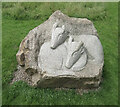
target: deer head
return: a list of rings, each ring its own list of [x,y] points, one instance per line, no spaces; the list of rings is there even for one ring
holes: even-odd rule
[[[68,41],[68,48],[67,46],[68,52],[67,56],[66,65],[65,66],[69,69],[76,63],[84,52],[83,42],[82,41],[78,42],[74,42],[71,36]]]
[[[57,48],[56,47],[60,45],[66,40],[68,36],[67,37],[68,33],[69,32],[65,32],[65,27],[63,24],[62,27],[57,27],[58,23],[57,21],[53,26],[52,31],[51,42],[51,46],[49,46],[53,49]]]

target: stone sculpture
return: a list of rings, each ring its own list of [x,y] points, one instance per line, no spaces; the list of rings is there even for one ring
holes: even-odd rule
[[[68,34],[69,33],[65,32],[65,26],[64,25],[61,27],[57,27],[58,22],[56,22],[53,26],[52,30],[51,43],[51,48],[54,48],[52,49],[56,48],[56,47],[64,42],[68,36]]]
[[[69,69],[71,68],[72,70],[77,71],[81,70],[84,65],[86,64],[87,60],[87,55],[83,46],[83,42],[79,41],[81,42],[72,42],[72,37],[70,36],[68,43],[65,43],[66,44],[62,45],[66,40],[68,36],[69,35],[65,34],[65,26],[59,27],[57,29],[57,24],[56,22],[53,26],[52,33],[51,41],[43,44],[41,48],[40,53],[38,59],[38,63],[39,61],[41,63],[41,67],[39,63],[39,67],[43,70],[47,70],[45,69],[49,70],[46,68],[53,69],[57,69],[55,70],[59,69],[59,70],[64,68],[65,70],[65,67]],[[63,46],[60,46],[59,46],[59,45],[61,45]],[[58,47],[60,48],[56,49]]]
[[[68,71],[70,69],[74,71],[79,71],[86,67],[84,66],[87,64],[88,60],[94,61],[97,63],[102,63],[103,59],[103,53],[102,46],[99,40],[96,36],[92,35],[90,35],[87,38],[88,35],[79,35],[77,39],[77,41],[73,41],[73,38],[67,33],[65,33],[65,27],[63,24],[62,27],[57,27],[58,23],[57,21],[53,26],[52,30],[52,34],[51,39],[49,42],[43,44],[43,45],[41,48],[40,53],[38,59],[38,63],[41,63],[41,66],[38,66],[43,70],[47,70],[51,69],[60,70],[62,69],[64,73],[65,67],[66,67]],[[68,36],[69,38],[68,43],[66,43],[65,40],[66,40]],[[61,45],[63,46],[58,46]],[[64,41],[65,43],[64,45]],[[85,47],[84,45],[85,43]],[[57,48],[59,49],[56,49]]]
[[[72,69],[74,71],[79,71],[83,69],[87,62],[87,55],[85,47],[83,45],[84,43],[82,41],[78,42],[74,42],[72,41],[72,37],[70,37],[67,47],[67,56],[66,65],[65,65],[68,69]]]
[[[89,20],[85,18],[81,19],[82,18],[71,18],[59,11],[56,11],[51,15],[49,19],[42,24],[30,31],[23,41],[21,42],[18,53],[16,55],[18,63],[18,69],[13,80],[14,83],[14,81],[23,80],[29,83],[30,85],[38,87],[47,88],[45,87],[58,88],[68,88],[89,89],[98,88],[102,79],[102,71],[104,63],[104,56],[103,49],[96,30],[92,22]]]

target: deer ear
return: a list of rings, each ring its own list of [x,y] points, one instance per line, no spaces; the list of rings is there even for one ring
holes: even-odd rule
[[[77,50],[79,50],[82,46],[83,48],[83,42],[81,40],[78,45]]]
[[[68,49],[68,45],[69,47],[68,42],[64,41],[66,42],[64,43],[66,48]]]
[[[53,24],[52,31],[53,33],[58,25],[58,22],[56,22]]]
[[[70,45],[72,43],[73,39],[70,35],[68,42]]]
[[[57,27],[58,23],[59,22],[55,22],[53,25],[53,29],[55,29]]]
[[[79,43],[79,47],[83,46],[84,43],[81,41]]]
[[[65,25],[62,25],[62,29],[65,30]]]

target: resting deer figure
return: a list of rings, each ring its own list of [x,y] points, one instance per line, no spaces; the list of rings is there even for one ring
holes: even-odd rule
[[[77,37],[75,41],[79,41],[77,42],[82,41],[84,44],[84,46],[86,50],[88,55],[88,59],[90,59],[96,63],[98,63],[98,64],[103,62],[104,61],[103,57],[104,59],[103,53],[103,49],[100,41],[97,36],[91,35],[81,35],[77,36]],[[51,48],[54,49],[58,47],[60,45],[64,43],[65,43],[65,42],[67,38],[68,36],[69,38],[68,32],[65,32],[65,28],[64,24],[62,27],[57,27],[58,23],[55,23],[53,26],[52,31],[51,44]],[[74,42],[73,44],[75,44]]]
[[[69,41],[68,39],[67,50],[67,54],[66,65],[65,63],[66,68],[70,69],[74,71],[79,71],[83,69],[87,62],[87,55],[86,51],[84,47],[84,43],[82,41],[78,42],[74,42],[72,37],[70,35]]]
[[[64,25],[61,27],[57,27],[58,23],[56,23],[53,25],[52,32],[51,41],[45,42],[41,47],[38,60],[40,62],[39,64],[40,68],[43,68],[43,70],[52,69],[67,69],[75,71],[79,71],[83,69],[87,63],[88,60],[95,61],[95,63],[101,63],[103,60],[103,53],[102,46],[98,38],[99,37],[97,37],[93,35],[81,35],[77,36],[75,41],[73,41],[72,37],[67,34],[69,33],[65,31],[65,27]],[[66,42],[67,37],[69,37],[68,42]]]
[[[68,61],[64,63],[66,64],[62,66],[66,66],[66,68],[71,69],[77,71],[75,70],[79,70],[82,69],[85,65],[87,61],[87,55],[85,51],[85,48],[83,46],[83,42],[79,41],[81,42],[73,42],[73,39],[70,35],[68,43],[65,41],[67,39],[68,35],[67,33],[69,32],[65,32],[65,28],[64,24],[62,27],[57,27],[58,22],[57,24],[56,22],[53,26],[52,30],[51,43],[51,48],[54,49],[58,47],[60,45],[64,43],[67,49],[68,55],[66,56],[67,60]]]
[[[52,30],[51,43],[51,48],[54,49],[56,48],[63,43],[64,43],[68,36],[68,32],[65,31],[65,26],[63,25],[62,27],[58,27],[58,22],[56,22],[53,26]]]

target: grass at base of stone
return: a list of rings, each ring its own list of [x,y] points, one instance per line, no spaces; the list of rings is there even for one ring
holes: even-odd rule
[[[98,13],[93,13],[97,15],[97,16],[89,15],[89,9],[86,13],[86,15],[82,13],[79,13],[79,11],[75,11],[76,9],[76,4],[70,4],[69,3],[69,7],[70,8],[64,9],[64,4],[63,7],[58,6],[53,3],[52,2],[53,7],[50,7],[54,10],[58,9],[67,14],[70,16],[79,17],[83,17],[83,15],[89,19],[92,20],[98,32],[104,51],[104,58],[103,81],[100,86],[101,86],[100,90],[95,92],[93,91],[86,93],[81,96],[81,95],[76,93],[75,89],[67,90],[44,89],[34,88],[29,86],[24,82],[20,81],[15,83],[11,85],[9,84],[13,78],[13,74],[17,66],[16,55],[17,52],[19,48],[20,43],[28,33],[31,30],[45,21],[49,16],[53,12],[49,13],[46,17],[47,12],[47,8],[46,10],[40,10],[41,15],[40,20],[35,20],[32,16],[29,20],[25,17],[22,16],[23,19],[16,15],[16,20],[11,14],[15,15],[14,11],[9,15],[12,9],[8,9],[9,8],[11,8],[11,4],[5,4],[7,5],[4,4],[3,12],[2,28],[2,80],[3,90],[2,97],[2,101],[3,105],[117,105],[118,103],[118,7],[117,3],[103,3],[102,8],[104,8],[106,14],[103,14],[102,18],[94,18],[96,17],[100,17],[99,11],[101,14],[102,10],[97,9]],[[35,15],[33,11],[28,9],[29,5],[26,5],[28,10],[29,11],[30,11],[33,16]],[[86,6],[92,7],[94,4],[88,4],[86,2]],[[67,10],[71,10],[70,5],[72,5],[72,11],[70,12]],[[8,15],[7,16],[4,12],[4,11],[7,11]],[[49,4],[45,4],[46,5],[52,6],[48,3]],[[15,5],[14,8],[18,8]],[[5,7],[8,10],[4,10]],[[44,4],[42,4],[43,8]],[[66,10],[67,12],[64,11]]]

